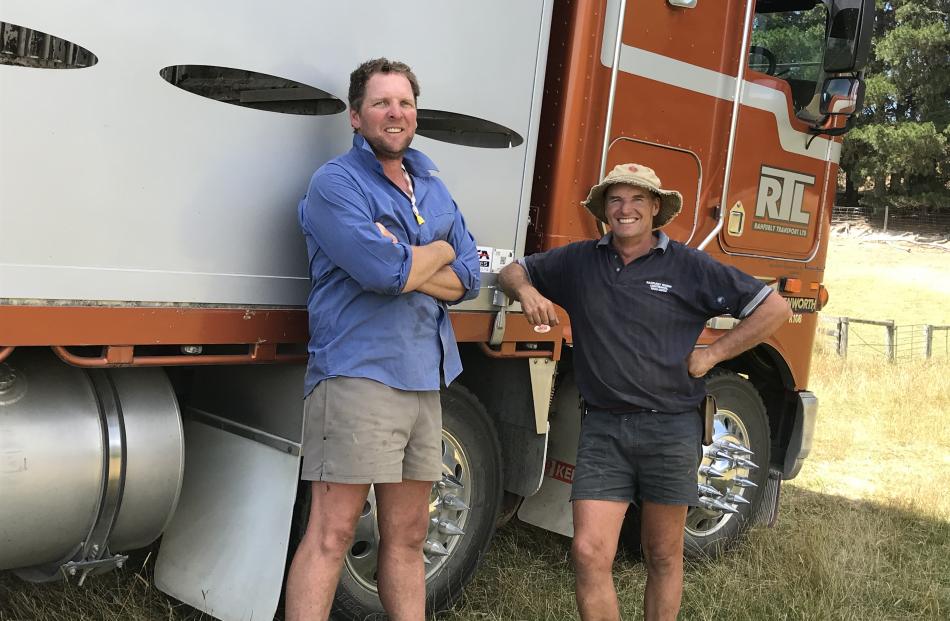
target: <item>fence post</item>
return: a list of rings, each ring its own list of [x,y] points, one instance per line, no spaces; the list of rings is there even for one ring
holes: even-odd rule
[[[885,206],[884,223],[883,228],[883,232],[886,233],[888,229],[889,209],[889,205],[886,204]]]
[[[887,357],[889,362],[894,362],[896,357],[896,349],[895,345],[896,339],[895,337],[896,333],[896,328],[893,319],[886,324],[886,347]]]
[[[934,325],[923,325],[924,349],[924,355],[926,359],[931,358],[932,354],[933,326]]]
[[[848,329],[849,323],[847,317],[839,317],[838,322],[838,333],[837,352],[839,356],[846,358],[848,346]]]

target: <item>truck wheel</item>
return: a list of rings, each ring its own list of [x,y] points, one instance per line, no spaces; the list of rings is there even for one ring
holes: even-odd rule
[[[699,474],[699,484],[713,486],[719,495],[708,493],[707,498],[714,498],[735,508],[736,513],[721,509],[707,499],[705,506],[691,507],[686,519],[685,552],[689,558],[716,558],[731,546],[752,522],[755,509],[761,499],[767,481],[770,453],[770,433],[765,407],[759,394],[750,382],[734,373],[721,369],[714,369],[707,377],[707,391],[716,397],[717,413],[715,417],[713,445],[704,448],[703,466],[710,466],[715,471]],[[753,462],[759,467],[755,468],[736,461],[737,456]],[[731,448],[735,444],[753,452]]]
[[[461,596],[463,587],[470,581],[493,536],[502,496],[501,450],[492,422],[481,403],[466,389],[456,384],[441,391],[443,415],[443,479],[433,485],[429,507],[430,525],[425,546],[426,606],[428,614],[449,608]],[[333,607],[334,614],[344,619],[360,620],[386,618],[378,596],[376,577],[378,538],[375,497],[372,487],[363,512],[358,522],[353,544],[345,559]]]

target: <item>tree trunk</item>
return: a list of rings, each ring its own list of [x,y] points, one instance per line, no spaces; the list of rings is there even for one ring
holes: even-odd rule
[[[844,204],[848,206],[857,206],[858,202],[857,189],[852,179],[852,177],[848,170],[844,170],[845,178],[845,189]]]
[[[886,187],[885,183],[886,176],[883,174],[879,174],[874,176],[874,196],[879,199],[883,199],[886,194]]]

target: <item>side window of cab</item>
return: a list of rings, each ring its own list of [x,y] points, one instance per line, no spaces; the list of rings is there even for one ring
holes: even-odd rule
[[[808,3],[797,0],[759,0],[756,5],[748,65],[750,70],[768,75],[786,82],[790,90],[793,108],[797,117],[806,121],[813,121],[819,118],[819,92],[824,77],[822,65],[828,17],[828,12],[821,0],[815,0],[809,8]]]

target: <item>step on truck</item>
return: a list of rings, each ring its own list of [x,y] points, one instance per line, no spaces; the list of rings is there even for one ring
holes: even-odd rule
[[[580,418],[569,322],[538,333],[496,285],[497,271],[518,257],[604,234],[580,203],[603,172],[622,162],[645,162],[684,197],[684,210],[667,229],[670,236],[758,277],[789,299],[796,313],[768,341],[712,370],[707,384],[718,400],[713,444],[706,449],[698,482],[702,504],[689,512],[685,541],[691,555],[718,555],[752,523],[775,521],[781,482],[796,476],[809,452],[818,406],[807,382],[818,311],[828,297],[822,283],[842,137],[861,101],[874,9],[872,0],[542,0],[386,4],[289,0],[278,5],[248,1],[108,3],[97,0],[5,0],[0,12],[0,567],[26,580],[84,579],[124,565],[128,552],[160,540],[154,578],[159,589],[222,620],[272,618],[279,604],[286,561],[300,535],[306,504],[299,482],[308,274],[295,208],[314,169],[349,148],[351,132],[345,113],[348,73],[362,61],[384,55],[408,62],[422,79],[416,146],[435,160],[478,242],[483,284],[477,298],[451,308],[465,373],[444,391],[443,478],[433,486],[425,558],[429,610],[450,607],[472,576],[497,526],[512,518],[571,536],[570,490]],[[370,494],[345,563],[335,607],[340,616],[359,619],[379,608],[375,578],[377,543],[374,496]],[[696,345],[701,348],[737,323],[723,316],[710,321]],[[635,544],[636,506],[623,536]]]

